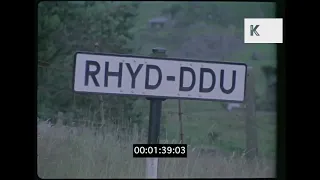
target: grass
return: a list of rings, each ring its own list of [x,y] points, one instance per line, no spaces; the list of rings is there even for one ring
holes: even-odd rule
[[[237,150],[241,151],[245,149],[245,124],[244,112],[233,113],[229,113],[221,107],[221,102],[190,101],[182,100],[183,114],[183,122],[184,136],[187,143],[194,145],[203,145],[221,149],[227,151],[232,151]],[[242,48],[232,54],[226,61],[243,62],[252,67],[255,78],[255,85],[256,93],[258,97],[257,102],[264,100],[267,87],[266,79],[260,68],[265,65],[276,66],[276,46],[271,44],[244,44]],[[271,158],[275,157],[275,151],[276,147],[275,142],[276,135],[275,130],[275,114],[261,112],[257,112],[256,116],[258,136],[259,148],[260,153]],[[162,120],[167,132],[163,137],[170,139],[179,139],[179,124],[177,112],[178,110],[177,100],[166,100],[163,104],[163,116]],[[173,29],[168,28],[157,31],[152,37],[150,36],[149,41],[142,42],[144,45],[143,54],[148,55],[152,47],[161,46],[167,48],[168,52],[173,52],[179,48],[181,44],[171,42],[171,35],[175,33]],[[218,26],[207,25],[207,28],[196,28],[199,26],[195,25],[191,28],[186,30],[189,36],[200,35],[207,35],[226,32],[229,31]],[[211,131],[218,133],[219,137],[216,141],[210,142],[207,134]],[[136,104],[143,109],[148,109],[148,102],[142,100]],[[259,55],[259,61],[253,61],[251,57],[254,52]],[[145,124],[147,127],[148,119],[148,112],[145,115]],[[237,29],[237,34],[243,34],[242,30]]]
[[[82,133],[72,134],[68,132],[65,127],[42,128],[38,127],[38,176],[42,178],[145,178],[145,158],[132,158],[132,144],[137,143],[143,143],[147,141],[136,133],[132,135],[109,128],[103,139],[101,135],[94,136],[92,131],[88,129],[84,129]],[[266,178],[274,177],[274,162],[266,159],[261,158],[250,161],[246,160],[243,156],[230,156],[205,154],[191,148],[188,149],[188,158],[163,158],[159,159],[158,174],[158,178],[239,178],[243,177]],[[174,143],[173,141],[167,142],[165,143]]]
[[[205,144],[210,146],[223,149],[227,151],[232,151],[236,149],[243,150],[245,149],[245,144],[246,140],[245,133],[245,120],[243,116],[242,112],[236,113],[228,113],[220,110],[218,111],[213,110],[201,111],[196,112],[196,110],[192,111],[188,111],[182,110],[186,114],[182,116],[183,122],[184,135],[187,143],[195,145]],[[274,157],[275,153],[275,124],[271,121],[275,118],[275,114],[270,114],[259,112],[256,115],[258,138],[260,153],[265,156]],[[166,122],[166,128],[168,132],[168,137],[173,138],[178,138],[179,128],[178,113],[173,114],[167,115],[168,120]],[[208,137],[209,132],[214,132],[218,134],[218,137],[216,141],[212,142]]]
[[[56,127],[47,132],[39,130],[38,139],[38,173],[41,178],[143,178],[145,173],[144,159],[132,159],[132,144],[138,142],[145,143],[146,139],[139,135],[129,136],[129,134],[109,129],[105,139],[95,135],[90,131],[76,135],[65,133],[63,128]],[[261,158],[249,163],[243,157],[222,155],[218,156],[200,155],[196,152],[190,152],[187,159],[160,159],[159,177],[165,178],[172,177],[243,177],[272,177],[274,176],[275,134],[275,113],[257,112],[256,114],[259,148],[262,157],[267,157],[267,159]],[[194,147],[202,147],[218,149],[229,154],[236,151],[244,151],[245,147],[245,120],[241,111],[230,113],[223,109],[220,102],[188,101],[182,100],[184,138],[186,143]],[[148,55],[153,47],[161,46],[167,48],[168,52],[173,52],[181,46],[183,42],[173,42],[172,37],[181,34],[185,36],[207,35],[229,31],[217,25],[213,26],[209,25],[205,28],[199,24],[182,32],[167,28],[154,33],[148,33],[147,26],[148,20],[160,15],[160,10],[170,4],[166,2],[143,2],[140,7],[140,14],[134,30],[138,38],[136,44],[143,45],[141,54]],[[260,68],[265,65],[276,66],[275,45],[265,44],[245,44],[243,49],[233,53],[226,61],[244,62],[253,67],[256,83],[256,93],[261,97],[266,91],[266,80]],[[177,100],[166,100],[163,104],[162,122],[166,130],[162,137],[161,142],[179,140],[179,124],[177,110]],[[144,120],[145,128],[148,124],[148,104],[147,100],[140,99],[134,108],[145,113]],[[214,132],[218,134],[218,138],[214,142],[208,139],[208,132]],[[262,58],[258,61],[251,61],[252,53],[256,53]],[[241,29],[236,29],[236,33],[243,34]],[[124,140],[118,136],[125,136]],[[46,108],[45,112],[52,111]]]
[[[220,102],[201,101],[189,100],[182,100],[182,116],[184,136],[185,143],[195,146],[207,146],[207,147],[220,149],[227,152],[240,151],[244,151],[246,139],[245,134],[245,116],[244,111],[240,110],[233,112],[229,112],[223,109]],[[276,113],[259,111],[256,114],[256,126],[258,138],[259,153],[263,156],[269,157],[271,159],[275,159],[276,147]],[[179,129],[178,106],[178,100],[167,100],[163,102],[162,117],[162,123],[165,128],[165,132],[161,136],[166,139],[179,139]],[[145,99],[140,99],[134,107],[149,110],[149,104]],[[214,132],[218,135],[217,139],[213,141],[207,137],[210,132]],[[144,126],[146,129],[148,126],[148,111],[145,111]]]

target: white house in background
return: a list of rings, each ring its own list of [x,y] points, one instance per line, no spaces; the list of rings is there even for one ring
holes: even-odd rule
[[[241,104],[239,103],[228,103],[227,105],[227,109],[230,113],[232,110],[232,109],[236,108],[235,109],[241,108]]]

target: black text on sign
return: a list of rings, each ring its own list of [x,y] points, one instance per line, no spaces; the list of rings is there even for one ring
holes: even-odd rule
[[[198,61],[183,59],[157,58],[133,56],[106,54],[99,54],[79,52],[75,56],[74,80],[73,87],[75,92],[84,92],[127,95],[135,95],[157,97],[174,98],[195,99],[212,100],[233,101],[240,102],[244,100],[246,76],[246,72],[247,68],[246,64],[240,63]]]

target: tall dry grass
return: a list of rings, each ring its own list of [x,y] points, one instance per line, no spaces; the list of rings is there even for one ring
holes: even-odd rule
[[[106,131],[103,137],[101,134],[95,135],[92,130],[85,128],[80,131],[79,128],[75,129],[71,129],[62,126],[49,128],[43,124],[38,126],[37,148],[38,158],[38,176],[42,178],[145,178],[145,158],[132,158],[132,144],[137,143],[145,143],[147,139],[139,137],[137,133],[129,135],[119,131],[114,128],[105,129]],[[274,177],[274,169],[275,165],[273,161],[264,159],[257,159],[249,162],[243,157],[238,157],[232,156],[228,157],[215,155],[201,154],[197,150],[188,149],[188,158],[159,158],[158,175],[159,178],[217,178],[225,177],[229,178],[268,177]]]

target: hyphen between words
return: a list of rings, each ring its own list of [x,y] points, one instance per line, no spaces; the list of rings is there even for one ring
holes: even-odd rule
[[[156,89],[160,86],[163,79],[162,70],[158,66],[154,65],[150,65],[138,64],[138,66],[134,71],[130,63],[123,63],[119,63],[119,67],[118,71],[109,71],[109,62],[105,62],[105,66],[103,70],[97,61],[86,61],[85,77],[85,81],[84,83],[87,87],[89,83],[89,78],[91,78],[94,83],[98,88],[101,84],[105,87],[108,87],[108,81],[109,77],[117,77],[118,81],[117,87],[120,88],[122,87],[122,73],[124,69],[124,64],[128,71],[131,76],[131,88],[135,90],[136,84],[137,76],[143,67],[145,67],[145,80],[144,78],[145,85],[145,89]],[[199,92],[206,93],[211,92],[215,88],[216,82],[216,73],[212,69],[206,68],[200,68],[200,72],[199,74],[200,78],[199,87]],[[196,81],[196,73],[192,68],[188,67],[180,67],[179,91],[190,91],[194,88]],[[228,94],[232,93],[235,89],[236,77],[236,72],[234,69],[232,72],[232,84],[230,88],[224,88],[224,79],[225,73],[223,69],[220,72],[220,81],[219,85],[223,93]],[[151,70],[157,72],[158,78],[156,84],[150,84],[149,79]],[[192,78],[192,83],[188,86],[183,86],[184,76],[185,73],[190,73]],[[204,73],[209,73],[212,78],[211,85],[208,87],[204,87]],[[100,73],[104,73],[104,82],[102,83],[99,83],[96,77]],[[175,81],[175,76],[167,76],[167,81]],[[90,70],[91,65],[96,68],[94,70]]]
[[[235,101],[242,101],[244,98],[244,94],[246,74],[246,64],[211,62],[199,62],[184,60],[153,59],[146,57],[127,57],[107,55],[85,54],[78,54],[75,61],[74,88],[75,92],[95,92],[100,93],[123,94],[160,96],[177,97],[211,99],[219,99]]]

